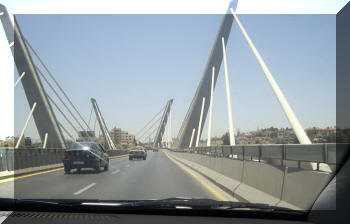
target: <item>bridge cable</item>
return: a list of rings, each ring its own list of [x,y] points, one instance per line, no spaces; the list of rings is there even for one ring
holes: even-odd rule
[[[65,107],[69,113],[70,113],[74,120],[75,120],[82,130],[86,132],[86,131],[81,124],[77,119],[72,112],[64,102],[60,96],[58,94],[54,88],[44,75],[39,68],[40,67],[35,66],[35,67],[40,75],[45,81],[53,92],[54,92],[56,96]]]
[[[48,94],[46,94],[48,98],[53,104],[55,107],[62,115],[65,119],[76,132],[78,135],[79,133],[79,132],[76,128],[71,122],[68,118],[64,113],[54,101]]]
[[[151,122],[164,110],[166,106],[164,106],[150,121],[140,130],[139,130],[135,136],[138,136]]]
[[[25,37],[24,39],[25,43],[27,44],[44,68],[49,75],[52,79],[63,94],[68,101],[69,103],[73,108],[79,116],[82,121],[84,122],[87,127],[87,130],[90,130],[89,126],[83,118],[82,116],[72,102],[60,85],[58,82],[49,70],[40,57],[31,45]]]
[[[147,138],[142,139],[141,143],[142,142],[149,140],[149,139],[153,134],[157,134],[155,132],[157,131],[158,127],[157,125],[155,129],[152,129],[154,130],[149,133],[152,133],[147,136],[145,137]],[[155,135],[153,138],[152,144],[153,143],[155,139]]]
[[[158,123],[161,119],[163,117],[159,117],[145,132],[139,137],[138,138],[138,139],[142,139],[143,136],[147,133],[149,133],[149,130],[154,127],[155,124],[159,124]]]
[[[148,127],[149,128],[145,130],[142,135],[141,135],[137,138],[140,139],[146,134],[150,132],[149,131],[154,127],[154,125],[159,124],[159,122],[161,119],[161,118],[160,116],[158,119],[153,122],[153,124]]]
[[[75,139],[67,130],[58,120],[58,124],[70,138],[74,141],[75,141]]]

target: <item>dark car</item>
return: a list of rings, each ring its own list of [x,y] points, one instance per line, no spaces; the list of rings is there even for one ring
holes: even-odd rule
[[[158,152],[160,150],[157,148],[153,148],[153,152]]]
[[[71,147],[64,152],[63,157],[63,161],[65,173],[69,173],[71,169],[77,169],[77,171],[81,171],[82,168],[90,168],[94,169],[98,172],[100,172],[100,168],[103,167],[105,171],[109,169],[109,158],[105,150],[99,143],[93,142],[76,142],[71,145]]]

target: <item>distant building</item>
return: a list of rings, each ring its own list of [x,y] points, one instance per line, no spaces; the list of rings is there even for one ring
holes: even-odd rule
[[[9,136],[4,139],[6,140],[0,141],[0,147],[14,147],[14,143],[15,139],[13,136]]]
[[[218,146],[223,145],[223,140],[220,138],[215,137],[217,138],[212,138],[211,141],[211,146]]]
[[[124,131],[120,128],[118,128],[114,127],[111,131],[110,134],[112,141],[118,145],[124,146],[127,145],[133,145],[135,140],[135,136],[128,133],[129,132]]]

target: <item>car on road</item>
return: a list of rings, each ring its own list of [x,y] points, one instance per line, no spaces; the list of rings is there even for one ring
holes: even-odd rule
[[[130,149],[129,152],[129,160],[132,160],[136,158],[137,159],[141,159],[146,160],[147,156],[147,152],[144,148],[140,147],[135,147],[137,148]]]
[[[66,150],[63,154],[63,159],[64,169],[65,173],[69,173],[73,169],[77,169],[78,172],[80,172],[82,168],[90,168],[94,169],[99,173],[102,166],[106,172],[109,167],[109,158],[107,154],[105,149],[98,143],[94,142],[74,142],[70,148]]]
[[[160,150],[157,148],[153,148],[153,152],[158,152]]]

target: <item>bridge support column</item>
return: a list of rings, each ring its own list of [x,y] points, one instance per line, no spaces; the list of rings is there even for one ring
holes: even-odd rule
[[[24,133],[32,116],[34,111],[35,111],[35,109],[37,105],[37,104],[35,101],[31,109],[30,114],[29,114],[24,126],[19,137],[16,145],[15,148],[16,150],[19,147],[20,143],[21,142],[24,135]]]
[[[209,114],[208,129],[207,144],[208,148],[211,144],[211,134],[212,118],[212,113],[213,101],[213,97],[215,81],[215,68],[213,65],[212,69],[212,73],[211,86],[210,100],[209,107]]]
[[[192,146],[194,135],[196,130],[194,127],[193,129],[190,141],[189,148],[192,148]]]
[[[47,146],[51,148],[65,148],[66,146],[65,140],[53,110],[47,96],[44,88],[38,75],[32,59],[19,26],[14,16],[14,23],[13,23],[7,10],[4,6],[0,4],[0,11],[4,14],[0,17],[9,43],[11,44],[14,42],[14,47],[11,48],[18,73],[22,75],[24,71],[26,75],[21,78],[21,82],[29,105],[31,108],[36,102],[37,104],[33,116],[41,141],[44,142],[45,135],[47,132],[50,136],[50,138],[47,142]]]
[[[203,97],[201,110],[199,123],[198,126],[197,136],[196,143],[196,147],[200,146],[199,145],[199,142],[201,134],[201,130],[202,128],[201,126],[203,117],[203,113],[205,102],[205,97]]]
[[[298,139],[300,144],[312,144],[310,140],[306,134],[299,121],[293,111],[284,95],[278,85],[267,66],[266,65],[263,59],[250,38],[245,29],[241,23],[233,8],[230,8],[231,12],[233,15],[240,29],[254,54],[264,73],[270,85],[279,101],[280,104],[286,116],[296,135]]]
[[[224,63],[225,78],[226,92],[227,101],[228,115],[229,134],[230,136],[230,145],[235,145],[235,141],[233,125],[232,110],[230,91],[229,82],[228,72],[227,63],[226,53],[225,44],[225,40],[223,36],[222,38],[222,47]]]

